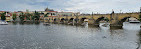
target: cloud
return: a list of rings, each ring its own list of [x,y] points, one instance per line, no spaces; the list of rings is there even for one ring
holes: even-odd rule
[[[32,11],[37,10],[44,10],[45,6],[41,6],[44,5],[40,2],[39,2],[32,0],[23,0],[25,1],[21,0],[22,1],[16,0],[4,0],[6,1],[1,1],[0,4],[0,10],[4,11],[2,10],[7,11],[26,11],[24,10],[28,9]]]
[[[140,6],[139,1],[139,0],[130,1],[128,0],[120,1],[122,0],[113,0],[115,1],[109,0],[103,0],[97,1],[89,0],[91,1],[86,1],[72,2],[72,4],[76,4],[74,6],[65,8],[65,9],[73,11],[77,11],[78,9],[78,11],[86,13],[86,12],[90,13],[91,12],[107,13],[110,13],[112,10],[113,9],[118,12],[121,10],[124,12],[129,12],[134,11],[132,12],[138,11]]]
[[[140,6],[141,6],[140,2],[141,2],[140,0],[0,0],[0,10],[9,11],[21,11],[19,10],[26,11],[24,10],[29,9],[31,11],[38,10],[42,10],[42,11],[47,7],[51,8],[58,11],[69,11],[74,12],[89,13],[93,13],[91,12],[98,13],[96,12],[103,13],[111,13],[112,9],[116,12],[120,12],[121,9],[123,13],[124,12],[135,12],[139,11]]]

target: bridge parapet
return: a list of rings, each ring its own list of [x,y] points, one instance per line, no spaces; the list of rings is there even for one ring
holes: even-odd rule
[[[54,22],[54,20],[55,18],[57,22],[60,22],[62,20],[66,22],[70,21],[72,18],[76,21],[77,19],[77,21],[82,23],[83,21],[80,20],[84,19],[88,19],[88,23],[91,24],[95,24],[95,21],[99,20],[100,21],[99,19],[103,20],[101,18],[103,17],[108,19],[111,25],[112,24],[116,24],[122,20],[123,19],[127,17],[133,17],[139,19],[139,13],[114,13],[112,14],[98,14],[90,15],[82,16],[84,15],[78,16],[64,16],[60,17],[62,16],[58,17],[60,16],[54,18],[50,17],[46,17],[45,19],[47,19],[49,21]]]

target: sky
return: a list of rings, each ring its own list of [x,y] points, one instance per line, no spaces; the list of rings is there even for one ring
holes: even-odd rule
[[[54,9],[56,11],[72,12],[76,12],[87,13],[110,13],[112,12],[112,8],[116,13],[125,12],[123,13],[130,12],[139,12],[140,10],[141,4],[141,0],[0,0],[0,11],[26,11],[27,8],[30,11],[44,11],[44,9],[48,7],[49,8]]]

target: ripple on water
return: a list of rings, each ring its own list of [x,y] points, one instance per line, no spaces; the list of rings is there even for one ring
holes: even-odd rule
[[[0,30],[0,48],[5,49],[11,49],[9,48],[16,49],[135,49],[137,46],[136,42],[138,42],[138,38],[137,34],[138,34],[140,30],[138,29],[141,29],[137,27],[140,25],[132,24],[127,24],[129,23],[125,24],[124,23],[123,29],[118,29],[110,30],[109,28],[103,27],[89,27],[75,26],[65,25],[51,24],[51,26],[45,26],[41,24],[37,25],[18,25],[20,24],[14,25],[0,26],[1,27]]]

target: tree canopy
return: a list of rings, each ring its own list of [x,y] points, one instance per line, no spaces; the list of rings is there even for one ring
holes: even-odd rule
[[[40,18],[40,14],[39,13],[35,11],[33,18],[33,19],[38,21]]]
[[[14,13],[12,17],[13,20],[15,21],[17,19],[17,15]]]
[[[21,21],[23,21],[25,17],[24,14],[25,13],[20,13],[20,16],[19,17]]]
[[[6,19],[6,15],[5,17],[6,13],[7,12],[5,12],[1,14],[1,20],[5,21]]]

